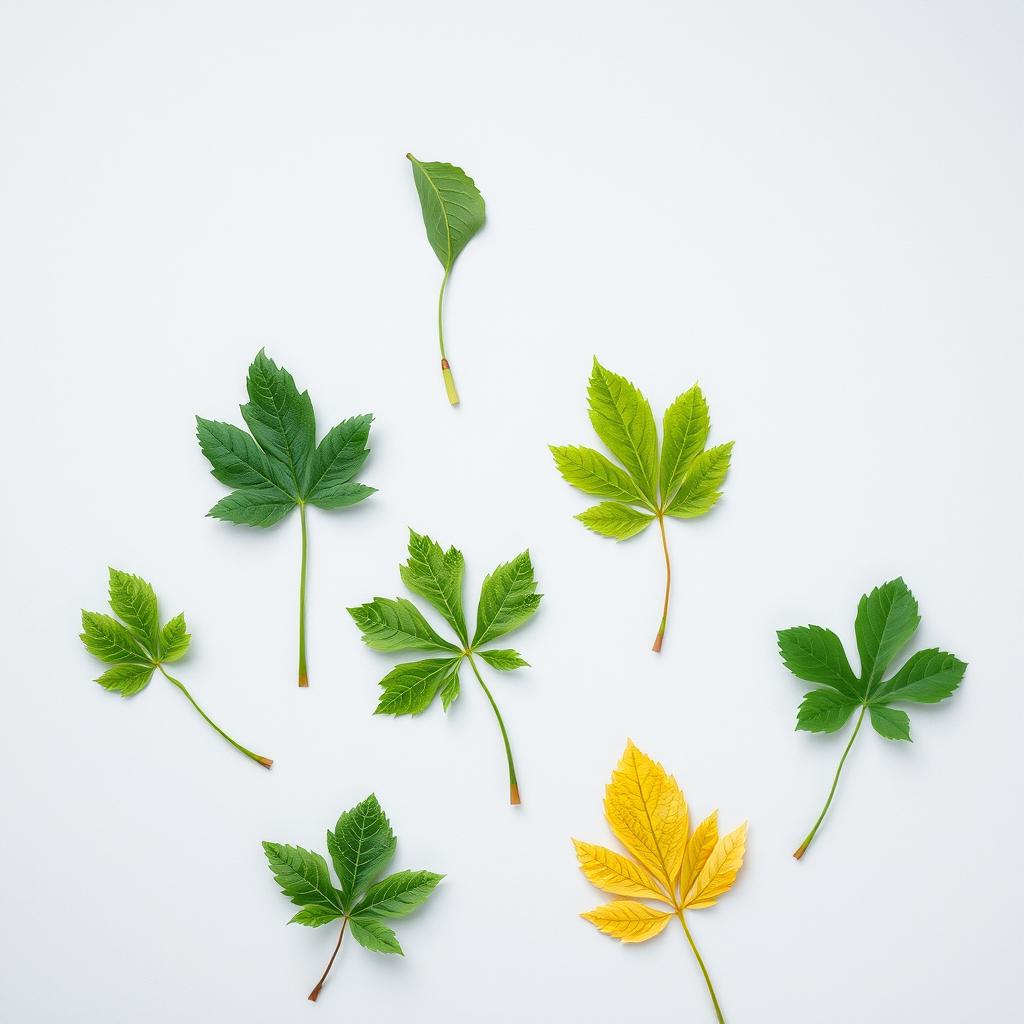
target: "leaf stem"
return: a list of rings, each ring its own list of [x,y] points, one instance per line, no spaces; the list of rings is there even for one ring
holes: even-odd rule
[[[246,748],[237,742],[219,727],[203,710],[194,699],[184,685],[177,679],[169,674],[161,664],[156,664],[158,668],[168,681],[179,689],[207,723],[223,738],[239,751],[256,762],[269,769],[274,762],[270,759],[259,755]]]
[[[305,626],[305,607],[308,539],[307,533],[306,506],[304,501],[299,501],[301,536],[301,554],[299,596],[299,628],[298,651],[298,687],[308,687],[308,679],[306,659]]]
[[[714,990],[710,977],[689,929],[682,909],[678,909],[677,913],[687,939],[702,973],[712,1000],[719,1024],[725,1024],[723,1015]]]
[[[822,822],[829,808],[836,790],[840,774],[861,726],[868,705],[863,705],[852,735],[841,758],[830,790],[825,805],[813,827],[803,842],[793,855],[795,859],[801,859],[812,841]]]
[[[509,773],[510,795],[510,804],[517,805],[521,803],[519,790],[511,748],[507,732],[501,715],[497,705],[490,691],[481,676],[471,652],[467,648],[466,656],[478,681],[489,701],[496,717],[504,743]]]
[[[443,327],[443,304],[446,287],[451,267],[447,267],[445,273],[440,290],[438,304],[438,325],[442,373],[447,395],[451,405],[458,405],[460,400],[449,363],[446,357]]]
[[[336,957],[339,951],[348,921],[348,917],[344,917],[337,943],[328,963],[320,979],[308,996],[308,1000],[316,1002],[322,988],[328,975],[331,970]]]
[[[660,652],[666,628],[671,586],[671,565],[663,512],[659,510],[657,514],[660,529],[666,568],[666,578],[663,614],[657,635],[652,648],[653,652]]]

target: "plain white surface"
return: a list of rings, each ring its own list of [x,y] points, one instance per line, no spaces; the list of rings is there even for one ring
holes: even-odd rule
[[[734,893],[692,922],[730,1022],[1019,1020],[1021,557],[1022,12],[1017,3],[661,4],[6,3],[0,9],[0,308],[7,414],[2,605],[5,647],[1,1017],[10,1022],[392,1021],[712,1020],[704,986],[678,928],[641,947],[620,947],[575,916],[602,899],[576,871],[569,836],[612,843],[601,815],[602,789],[628,735],[677,774],[695,813],[751,822],[749,858]],[[468,557],[467,604],[492,565],[529,545],[546,595],[541,614],[514,641],[534,668],[494,682],[517,753],[525,805],[508,807],[501,744],[488,707],[469,678],[456,710],[399,721],[369,716],[389,659],[364,649],[343,608],[378,593],[396,595],[407,524],[461,546]],[[698,377],[711,401],[714,442],[738,441],[724,502],[705,521],[671,524],[678,582],[663,656],[648,651],[659,619],[663,568],[655,532],[616,547],[572,521],[588,501],[559,480],[545,445],[592,442],[584,391],[593,353],[645,389],[658,411]],[[312,391],[321,429],[364,409],[377,414],[364,479],[381,491],[353,512],[311,513],[310,690],[294,687],[298,520],[251,533],[203,518],[221,494],[193,440],[193,414],[236,420],[248,360],[263,345]],[[913,746],[859,738],[829,821],[802,864],[789,857],[820,808],[844,740],[792,732],[801,689],[776,658],[774,629],[811,620],[834,627],[851,646],[854,604],[864,589],[903,573],[925,616],[917,646],[944,645],[971,662],[964,688],[944,706],[912,710]],[[401,837],[396,865],[448,872],[427,908],[397,925],[406,959],[375,956],[348,942],[316,1008],[304,1001],[333,947],[333,931],[295,928],[262,859],[263,838],[318,847],[337,814],[375,789]],[[79,608],[102,608],[108,562],[153,580],[167,615],[185,609],[195,645],[179,673],[217,720],[277,763],[266,774],[219,741],[166,683],[124,703],[90,682],[98,668],[77,642]],[[450,410],[437,369],[434,311],[441,272],[425,238],[405,152],[464,165],[487,198],[489,223],[463,254],[450,285],[447,336],[464,406]]]

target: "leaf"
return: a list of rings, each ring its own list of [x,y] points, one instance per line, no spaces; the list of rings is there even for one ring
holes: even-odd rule
[[[524,660],[515,650],[509,649],[487,650],[479,652],[481,657],[485,661],[493,668],[500,671],[512,671],[521,667],[529,667],[529,663]]]
[[[110,664],[127,663],[137,664],[148,661],[147,655],[131,632],[120,622],[108,615],[82,610],[82,631],[80,638],[88,651],[102,661]]]
[[[501,564],[484,580],[479,601],[473,647],[488,643],[517,629],[536,613],[542,596],[535,593],[537,585],[529,551],[523,551],[510,562]]]
[[[721,497],[719,489],[723,484],[729,468],[734,442],[730,442],[707,450],[697,456],[690,465],[672,501],[665,510],[665,514],[678,518],[696,518],[709,512]]]
[[[111,567],[109,571],[109,598],[111,608],[150,655],[156,656],[159,646],[160,629],[157,599],[152,587],[144,580],[137,576],[122,572]]]
[[[580,915],[586,920],[593,924],[603,933],[624,942],[642,942],[659,934],[673,916],[671,912],[657,910],[646,905],[632,900],[617,900]]]
[[[449,271],[460,253],[483,225],[485,217],[484,201],[473,180],[460,168],[447,163],[421,162],[408,153],[428,239],[444,270]]]
[[[443,650],[457,652],[458,648],[438,635],[412,602],[401,597],[395,600],[377,597],[371,602],[355,608],[347,609],[361,632],[364,643],[378,651],[423,650]]]
[[[719,839],[711,854],[704,865],[686,898],[684,905],[687,909],[697,909],[713,906],[732,886],[743,862],[747,827],[745,823],[737,829]]]
[[[105,671],[95,681],[108,690],[119,693],[126,698],[134,695],[143,690],[150,681],[155,670],[151,664],[119,664]]]
[[[371,918],[358,919],[353,917],[350,922],[353,936],[364,948],[373,951],[391,954],[404,955],[401,947],[393,930]]]
[[[375,714],[405,715],[422,713],[431,704],[439,689],[457,668],[461,658],[431,659],[398,665],[379,682],[384,691],[380,698]]]
[[[559,471],[565,480],[585,493],[631,503],[646,503],[637,485],[629,475],[600,453],[590,448],[567,446],[549,446]]]
[[[459,661],[450,675],[442,681],[440,692],[443,710],[447,712],[456,699],[457,700],[460,694],[460,682],[458,670]]]
[[[373,416],[367,414],[351,417],[332,427],[317,446],[315,413],[307,390],[300,393],[292,375],[260,350],[249,368],[246,384],[249,400],[240,410],[251,435],[231,424],[197,417],[197,438],[217,480],[235,489],[216,503],[206,515],[227,522],[266,529],[283,520],[296,505],[300,508],[301,551],[299,582],[299,649],[298,684],[308,685],[305,637],[305,602],[308,536],[307,531],[307,505],[331,511],[352,506],[373,494],[376,490],[353,479],[368,457],[367,441]]]
[[[663,443],[660,472],[660,491],[664,500],[670,503],[693,460],[704,451],[710,428],[709,412],[707,403],[699,386],[695,385],[677,397],[664,413],[663,428]]]
[[[836,633],[815,625],[778,631],[779,648],[785,665],[798,677],[830,688],[806,693],[798,710],[797,729],[815,732],[835,732],[843,727],[857,708],[861,708],[854,730],[841,759],[823,811],[794,856],[800,860],[815,837],[830,806],[846,759],[868,711],[874,730],[887,739],[910,740],[910,725],[907,713],[887,706],[895,702],[934,703],[948,698],[958,687],[968,666],[953,654],[934,648],[915,653],[888,681],[883,678],[891,662],[912,636],[920,622],[917,601],[901,577],[878,586],[859,600],[854,628],[860,657],[860,677],[855,675]]]
[[[409,590],[427,600],[450,624],[463,644],[468,642],[462,599],[464,568],[464,555],[452,546],[446,552],[433,540],[410,529],[409,558],[399,569],[402,581]]]
[[[340,949],[346,930],[366,949],[376,952],[402,955],[402,950],[394,931],[382,923],[382,918],[401,918],[423,903],[444,876],[428,871],[400,871],[372,885],[374,879],[394,854],[396,841],[392,828],[376,797],[372,794],[354,807],[340,815],[334,830],[327,833],[327,844],[341,887],[334,887],[327,862],[322,856],[299,847],[263,842],[270,868],[284,895],[303,908],[289,921],[315,927],[342,918],[341,931],[325,972],[308,997],[315,1002]]]
[[[644,497],[654,506],[657,501],[658,465],[658,445],[655,421],[649,404],[640,391],[628,380],[604,368],[595,357],[588,390],[590,418],[595,431],[608,448],[624,465]]]
[[[598,888],[616,895],[640,897],[669,902],[647,870],[611,850],[573,839],[581,870],[588,880]]]
[[[624,504],[613,502],[603,502],[586,510],[575,517],[593,532],[618,540],[628,539],[642,532],[656,517],[652,514],[643,513]]]
[[[184,614],[180,613],[165,624],[160,635],[159,649],[161,662],[174,662],[179,660],[187,653],[191,640],[191,636],[186,630]]]
[[[679,892],[684,896],[690,891],[716,846],[718,842],[717,811],[713,811],[706,819],[697,826],[687,842],[680,874]]]

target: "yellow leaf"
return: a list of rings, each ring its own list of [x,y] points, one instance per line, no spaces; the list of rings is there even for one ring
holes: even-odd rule
[[[601,906],[590,912],[580,915],[604,933],[625,942],[641,942],[659,934],[674,915],[670,912],[657,910],[642,903],[631,900],[617,900]]]
[[[685,800],[673,777],[667,774],[662,767],[637,749],[630,740],[606,790],[605,813],[611,829],[626,848],[668,891],[673,892],[679,873],[688,834],[688,820]]]
[[[718,842],[717,811],[713,811],[695,830],[688,842],[685,850],[680,877],[680,894],[685,898]]]
[[[655,899],[666,903],[670,902],[665,894],[658,890],[657,884],[647,871],[626,858],[606,848],[573,839],[580,867],[587,879],[597,887],[612,894]]]
[[[698,909],[714,905],[719,897],[730,889],[743,862],[747,825],[745,823],[719,840],[687,896],[684,907],[688,909]]]

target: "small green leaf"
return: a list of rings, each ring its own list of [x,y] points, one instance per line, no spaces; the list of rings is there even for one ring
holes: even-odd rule
[[[315,904],[303,906],[287,923],[298,923],[310,927],[320,927],[337,919],[341,916],[341,912],[334,908]]]
[[[376,596],[373,601],[358,607],[347,609],[363,635],[363,641],[375,650],[384,651],[419,650],[444,650],[457,652],[458,648],[437,634],[413,603],[403,598],[392,600]]]
[[[352,934],[363,947],[372,951],[391,954],[404,955],[401,947],[394,932],[385,925],[371,917],[365,918],[350,918],[350,925]]]
[[[459,663],[455,667],[451,674],[444,679],[441,686],[440,693],[443,709],[446,713],[457,698],[458,699],[460,692]]]
[[[474,648],[516,630],[535,614],[542,596],[535,593],[537,585],[529,551],[524,551],[509,562],[498,566],[484,581],[477,612],[476,628],[473,641]]]
[[[395,853],[396,841],[392,828],[375,795],[371,795],[340,816],[334,830],[327,833],[327,845],[340,883],[341,904],[348,911],[354,898],[360,895],[380,872]]]
[[[892,660],[915,632],[920,621],[917,602],[901,577],[881,585],[860,599],[855,622],[855,628],[863,678],[866,683],[866,692],[870,694]]]
[[[798,712],[797,729],[812,732],[835,732],[845,724],[858,703],[844,694],[828,690],[814,690],[804,696]]]
[[[410,591],[426,599],[450,624],[463,644],[468,643],[462,596],[464,569],[464,555],[452,546],[446,552],[435,541],[410,529],[409,552],[409,561],[399,567],[402,581]]]
[[[166,662],[174,662],[180,660],[188,650],[192,636],[187,633],[184,615],[180,613],[164,625],[160,638],[160,660]]]
[[[332,428],[325,436],[317,447],[313,456],[305,491],[308,501],[320,506],[322,496],[331,494],[339,487],[350,483],[364,463],[369,453],[367,446],[372,415],[364,414],[343,421]]]
[[[678,518],[694,518],[704,515],[712,509],[721,496],[719,489],[723,484],[728,471],[734,442],[729,442],[700,453],[690,464],[675,496],[666,510],[666,514]]]
[[[886,702],[903,701],[923,703],[935,703],[950,697],[959,685],[967,668],[966,664],[951,654],[932,648],[915,653],[893,678],[881,686],[877,696]]]
[[[398,665],[379,682],[384,691],[374,713],[395,715],[420,714],[431,704],[439,689],[456,670],[461,659],[431,659]]]
[[[102,661],[112,664],[145,662],[149,660],[147,654],[131,632],[117,620],[108,615],[82,610],[82,631],[80,638],[88,651]]]
[[[529,667],[529,663],[524,660],[515,650],[509,649],[487,650],[478,652],[481,658],[494,668],[500,671],[512,671],[521,667]]]
[[[292,498],[284,496],[279,490],[267,487],[235,490],[217,502],[207,513],[209,517],[236,524],[262,528],[267,528],[277,524],[294,508],[296,503]]]
[[[858,682],[850,666],[841,642],[834,632],[814,625],[780,630],[777,635],[779,648],[786,666],[796,676],[801,679],[826,685],[859,701],[863,696],[859,691]]]
[[[395,918],[405,916],[426,900],[432,891],[444,876],[428,871],[402,871],[391,875],[371,886],[353,912],[353,916],[364,919],[368,916],[374,917]]]
[[[585,493],[631,503],[647,504],[637,485],[629,475],[600,453],[590,448],[578,446],[549,446],[560,474],[569,483]]]
[[[590,530],[603,536],[618,540],[626,540],[642,532],[656,517],[652,514],[643,513],[625,504],[610,501],[599,503],[574,517],[581,522]]]
[[[443,268],[448,271],[467,244],[483,225],[485,217],[484,201],[473,180],[460,168],[447,163],[433,162],[422,162],[407,154],[412,166],[414,180],[419,198],[428,240]]]
[[[155,656],[158,648],[160,627],[157,599],[151,585],[140,577],[119,571],[111,567],[109,571],[109,599],[111,608],[150,655]]]
[[[876,731],[882,736],[889,739],[910,741],[909,717],[906,713],[900,710],[872,704],[869,709],[872,724]]]
[[[290,898],[292,903],[301,906],[317,905],[342,911],[340,896],[331,881],[327,864],[322,856],[296,846],[264,842],[263,847],[271,870],[283,893]]]
[[[133,696],[145,688],[150,681],[155,670],[153,664],[119,664],[103,672],[95,681],[108,690],[119,693],[125,698]]]

